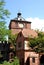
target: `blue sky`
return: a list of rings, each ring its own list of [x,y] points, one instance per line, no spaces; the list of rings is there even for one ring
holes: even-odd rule
[[[11,19],[15,18],[17,15],[17,14],[19,11],[22,12],[22,15],[24,18],[32,21],[33,19],[36,23],[39,23],[35,21],[41,21],[42,23],[42,19],[44,23],[44,0],[5,0],[6,2],[6,6],[5,6],[11,13],[10,18],[8,20],[9,22],[8,23],[9,25],[10,19]],[[33,25],[35,25],[34,23]],[[38,20],[35,20],[36,19]],[[37,24],[37,25],[38,25],[39,24]],[[41,25],[41,24],[40,23],[40,25]]]

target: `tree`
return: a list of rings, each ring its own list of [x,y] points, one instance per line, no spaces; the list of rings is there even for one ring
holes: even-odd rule
[[[0,21],[4,21],[6,18],[7,16],[8,18],[10,14],[8,10],[4,8],[5,4],[5,1],[4,0],[0,0]]]
[[[13,45],[17,45],[14,43],[16,43],[16,39],[18,34],[14,34],[13,36],[12,32],[10,32],[9,37],[9,42],[13,44]]]
[[[8,35],[9,31],[7,28],[6,23],[7,22],[5,22],[7,18],[8,18],[10,14],[8,10],[4,8],[5,4],[5,1],[4,0],[0,0],[0,41],[6,40],[6,36]]]
[[[32,39],[31,37],[29,40],[29,45],[34,51],[39,52],[44,52],[44,33],[42,32],[38,32],[38,36]]]
[[[10,44],[11,47],[12,45],[13,50],[16,51],[15,49],[16,45],[16,39],[18,34],[14,34],[14,36],[10,30],[9,39],[8,40]]]

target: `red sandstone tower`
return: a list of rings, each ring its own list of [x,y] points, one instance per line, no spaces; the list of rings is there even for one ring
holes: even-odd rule
[[[9,29],[13,30],[12,31],[12,34],[16,34],[17,32],[18,35],[16,41],[16,54],[20,61],[20,64],[23,65],[39,65],[39,54],[36,53],[32,51],[32,49],[28,47],[28,37],[31,36],[33,38],[37,36],[37,33],[33,30],[31,28],[31,22],[30,21],[26,21],[21,15],[21,13],[18,13],[16,18],[12,19],[10,22]]]

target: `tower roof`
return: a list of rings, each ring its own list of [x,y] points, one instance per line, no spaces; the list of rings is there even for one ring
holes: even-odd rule
[[[25,19],[23,18],[21,13],[19,12],[17,13],[17,17],[13,19],[21,21],[25,21]]]

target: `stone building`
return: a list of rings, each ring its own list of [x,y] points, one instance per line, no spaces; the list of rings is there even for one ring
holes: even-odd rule
[[[29,36],[33,38],[37,36],[37,33],[33,30],[31,28],[31,22],[30,21],[26,21],[21,15],[21,13],[17,13],[17,17],[11,20],[9,25],[9,29],[11,29],[13,35],[14,34],[18,34],[16,41],[16,54],[20,61],[20,64],[23,65],[40,65],[40,63],[44,63],[44,54],[40,53],[42,54],[39,54],[35,52],[30,48],[28,46],[28,40]]]

